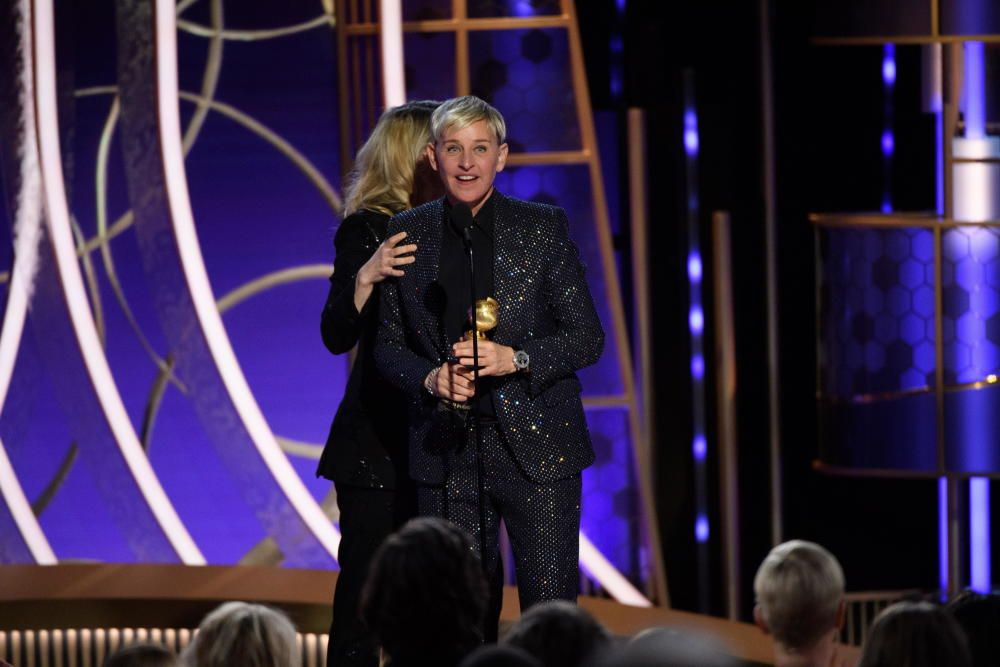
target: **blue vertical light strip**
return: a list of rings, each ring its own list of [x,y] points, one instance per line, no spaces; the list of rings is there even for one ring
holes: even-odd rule
[[[612,102],[616,105],[621,104],[624,88],[624,32],[626,5],[626,0],[616,0],[615,7],[615,21],[610,35],[609,52],[610,56],[609,79],[610,94]]]
[[[964,102],[963,113],[966,139],[983,139],[986,135],[986,91],[985,48],[983,42],[966,42],[964,46],[964,83],[963,90]]]
[[[990,480],[986,478],[970,478],[969,483],[970,525],[970,588],[979,593],[989,593],[991,589],[990,536]]]
[[[695,509],[694,533],[697,549],[698,594],[700,611],[708,611],[710,578],[708,544],[711,534],[708,512],[707,466],[708,444],[706,434],[704,333],[705,321],[702,299],[703,264],[700,246],[700,210],[698,188],[698,160],[700,141],[695,100],[693,73],[689,70],[684,72],[683,125],[683,140],[685,156],[686,192],[686,218],[688,248],[687,263],[689,286],[688,320],[690,340],[690,374],[692,390],[692,455],[694,467]]]
[[[897,67],[896,63],[895,44],[890,43],[884,45],[881,69],[884,88],[884,102],[883,125],[881,137],[881,148],[883,159],[883,190],[881,208],[882,213],[890,213],[893,209],[891,186],[893,157],[895,146],[895,139],[893,127],[893,95],[896,81]]]
[[[969,483],[970,575],[970,585],[973,590],[985,593],[991,589],[990,489],[989,478],[970,478]],[[967,42],[964,46],[964,79],[963,94],[964,100],[963,113],[965,129],[965,139],[986,139],[986,93],[985,48],[983,42]],[[973,364],[980,376],[993,372],[987,359],[980,359],[976,351],[983,346],[973,346],[974,353]],[[992,290],[970,289],[972,295],[982,297],[993,294]]]

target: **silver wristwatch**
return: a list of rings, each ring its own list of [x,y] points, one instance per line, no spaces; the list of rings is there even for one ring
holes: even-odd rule
[[[517,371],[528,371],[530,360],[528,353],[523,350],[515,350],[513,358],[513,363]]]

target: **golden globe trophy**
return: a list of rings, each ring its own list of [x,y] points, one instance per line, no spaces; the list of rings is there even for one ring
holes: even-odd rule
[[[499,305],[497,301],[491,297],[487,297],[476,301],[474,314],[478,340],[486,340],[488,332],[497,327]],[[471,329],[465,332],[465,340],[471,340],[473,333]],[[470,321],[472,316],[470,313]]]

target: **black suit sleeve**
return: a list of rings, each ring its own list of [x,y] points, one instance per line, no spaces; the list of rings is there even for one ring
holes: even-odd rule
[[[353,348],[359,340],[365,319],[375,315],[372,309],[375,294],[374,290],[360,313],[354,305],[355,278],[358,272],[374,252],[374,240],[368,227],[360,215],[347,216],[338,229],[334,241],[336,252],[333,273],[330,278],[330,287],[321,318],[321,331],[324,344],[333,354],[341,354]]]
[[[386,380],[406,394],[411,400],[419,400],[423,391],[423,382],[429,372],[439,365],[413,351],[408,344],[400,293],[399,278],[389,278],[383,282],[380,297],[380,310],[376,337],[375,360],[379,372]],[[398,227],[393,227],[387,233],[392,234],[400,231]]]
[[[596,363],[603,351],[605,335],[585,278],[585,272],[577,247],[568,236],[568,222],[564,209],[557,208],[548,252],[544,255],[547,265],[544,274],[543,296],[547,301],[547,306],[556,324],[555,334],[526,341],[522,347],[530,355],[529,394],[537,395],[560,379],[571,376],[577,370]]]

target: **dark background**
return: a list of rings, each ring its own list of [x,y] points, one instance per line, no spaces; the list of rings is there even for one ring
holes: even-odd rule
[[[687,308],[685,178],[682,132],[682,76],[688,70],[694,78],[700,142],[697,188],[701,204],[701,241],[709,277],[710,217],[715,210],[731,212],[738,393],[738,429],[742,616],[748,620],[753,603],[752,580],[757,566],[772,545],[770,520],[763,125],[761,73],[760,3],[717,0],[666,5],[650,0],[629,0],[622,15],[614,1],[577,2],[593,105],[599,109],[643,108],[646,112],[650,203],[650,282],[653,295],[659,514],[672,605],[686,609],[700,608],[696,572],[698,555],[694,535],[694,501]],[[818,46],[810,41],[817,16],[815,2],[774,2],[770,16],[777,197],[777,252],[783,511],[783,539],[808,538],[829,547],[843,563],[849,590],[937,590],[937,483],[933,480],[898,480],[830,476],[812,468],[817,455],[815,279],[814,232],[806,216],[809,212],[878,211],[884,187],[880,146],[885,100],[881,72],[882,46]],[[892,201],[897,210],[930,210],[934,207],[932,119],[920,106],[920,49],[897,47],[897,80],[891,101],[897,148],[891,169]],[[709,435],[711,518],[709,612],[724,612],[715,440]],[[622,95],[612,93],[615,59],[608,57],[608,45],[620,34],[624,43]],[[706,315],[711,313],[709,280],[705,281]],[[709,316],[706,360],[712,346]],[[715,403],[710,382],[708,404]]]

